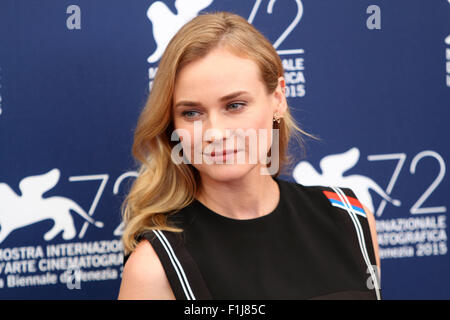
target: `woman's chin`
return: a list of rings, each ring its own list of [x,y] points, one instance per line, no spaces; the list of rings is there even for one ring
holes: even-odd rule
[[[247,164],[225,164],[213,163],[215,164],[196,166],[200,173],[206,175],[215,180],[220,181],[226,181],[239,179],[243,177],[247,174],[253,169],[255,168],[255,164],[251,165]]]

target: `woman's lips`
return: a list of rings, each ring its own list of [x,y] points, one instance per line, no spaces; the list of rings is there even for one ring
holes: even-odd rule
[[[204,154],[207,156],[213,160],[213,161],[217,161],[220,160],[224,162],[229,158],[233,156],[236,157],[237,155],[241,150],[225,150],[221,152],[220,151],[218,152],[214,151],[209,154]]]
[[[217,156],[218,157],[223,156],[234,153],[237,153],[237,150],[225,150],[221,152],[219,152],[221,151],[217,152],[214,151],[209,154],[209,156],[213,157]]]

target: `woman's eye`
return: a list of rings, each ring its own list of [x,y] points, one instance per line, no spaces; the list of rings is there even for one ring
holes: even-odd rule
[[[231,110],[239,110],[243,108],[245,104],[246,103],[238,102],[234,102],[236,103],[232,103],[228,105],[227,104],[227,108]]]
[[[187,119],[193,119],[201,115],[201,112],[192,110],[186,110],[181,113],[182,117],[183,117]],[[226,106],[226,109],[232,111],[239,111],[244,108],[245,104],[244,102],[234,102],[236,103],[231,103]]]
[[[195,116],[198,112],[196,111],[184,111],[183,113],[182,111],[182,116],[188,118],[194,118]]]

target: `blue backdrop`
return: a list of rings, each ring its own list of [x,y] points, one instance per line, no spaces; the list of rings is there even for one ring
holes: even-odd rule
[[[375,212],[381,259],[381,283],[384,299],[449,299],[450,284],[447,221],[450,187],[445,167],[449,158],[450,76],[450,1],[400,0],[394,1],[272,0],[132,1],[1,0],[0,8],[0,298],[113,299],[117,297],[122,269],[120,206],[136,172],[136,168],[130,152],[134,126],[148,95],[161,53],[171,36],[183,23],[202,11],[230,10],[245,17],[270,39],[278,51],[286,69],[287,91],[293,114],[304,129],[320,137],[320,141],[307,140],[306,157],[302,158],[299,148],[290,148],[297,156],[292,172],[281,178],[305,184],[331,184],[351,187],[362,201]]]

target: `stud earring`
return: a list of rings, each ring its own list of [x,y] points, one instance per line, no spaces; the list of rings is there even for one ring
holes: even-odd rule
[[[275,122],[275,121],[279,124],[281,120],[281,117],[277,114],[279,113],[275,113],[273,117],[273,121]]]

